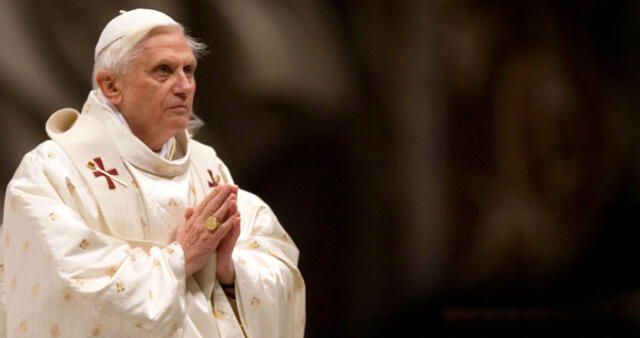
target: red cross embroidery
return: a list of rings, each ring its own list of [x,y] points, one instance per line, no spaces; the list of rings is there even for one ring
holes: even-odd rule
[[[100,170],[95,170],[93,173],[96,178],[103,176],[106,178],[109,190],[113,190],[117,188],[116,187],[112,179],[107,175],[104,172],[114,176],[118,175],[118,171],[114,168],[109,170],[105,170],[101,157],[97,157],[92,160],[96,163],[98,167],[102,172],[98,171]]]
[[[208,181],[208,183],[209,187],[213,187],[217,186],[217,183],[213,176],[213,174],[212,170],[207,169],[208,173],[211,179],[211,181]]]

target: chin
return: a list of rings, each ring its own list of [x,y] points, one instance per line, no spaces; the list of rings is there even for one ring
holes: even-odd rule
[[[177,132],[187,128],[189,120],[190,120],[191,114],[186,114],[184,115],[176,116],[171,119],[168,124],[168,127],[174,130]]]

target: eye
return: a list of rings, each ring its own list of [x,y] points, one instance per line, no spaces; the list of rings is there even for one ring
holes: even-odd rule
[[[197,67],[190,65],[183,67],[183,69],[184,73],[189,76],[193,76],[195,72],[195,68]]]
[[[171,73],[171,69],[168,65],[164,64],[159,66],[156,69],[157,72],[164,73]]]

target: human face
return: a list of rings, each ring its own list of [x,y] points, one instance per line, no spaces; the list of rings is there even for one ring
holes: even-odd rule
[[[153,150],[157,151],[175,134],[185,129],[192,114],[193,99],[196,87],[194,75],[197,64],[191,49],[182,32],[163,28],[159,28],[151,31],[141,47],[141,53],[131,61],[131,71],[121,76],[119,80],[121,96],[120,102],[116,105],[123,114],[134,134]]]

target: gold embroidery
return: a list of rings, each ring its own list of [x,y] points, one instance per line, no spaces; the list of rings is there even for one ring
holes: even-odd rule
[[[97,325],[97,326],[93,328],[91,332],[93,337],[96,337],[101,335],[102,334],[102,330],[101,325]]]
[[[10,286],[11,290],[15,290],[17,286],[17,281],[15,277],[13,278],[12,278]]]
[[[123,282],[117,282],[116,285],[116,289],[118,293],[119,291],[119,293],[124,291],[125,290],[125,286]]]
[[[20,330],[22,333],[26,333],[28,330],[28,325],[26,321],[22,321],[21,323],[20,321]]]
[[[196,195],[196,191],[194,186],[192,183],[190,186],[190,190],[191,194]]]
[[[85,239],[84,239],[80,242],[79,247],[83,249],[87,249],[89,247],[90,243],[90,242]]]
[[[147,223],[142,219],[140,219],[141,225],[141,226],[143,230],[147,228]]]
[[[32,292],[34,296],[38,296],[40,292],[40,286],[37,282],[36,284],[34,284],[32,288]]]
[[[278,274],[272,271],[270,274],[276,281],[279,281],[280,278]]]
[[[172,334],[176,332],[178,328],[178,324],[176,323],[173,324],[173,325],[170,333]]]
[[[160,263],[159,259],[154,259],[154,266],[159,266],[160,264]]]
[[[58,325],[54,325],[50,330],[51,337],[59,337],[60,335],[60,330]]]
[[[67,301],[71,300],[72,296],[71,292],[67,291],[69,290],[64,290],[63,293],[63,298],[66,302]]]
[[[129,255],[132,262],[135,262],[136,260],[135,254],[131,253],[129,254],[131,255]]]
[[[258,307],[261,303],[261,302],[257,297],[253,297],[250,303],[250,305],[254,307]]]
[[[133,325],[139,328],[142,328],[142,324],[140,323],[136,323]]]
[[[214,177],[216,184],[219,184],[221,180],[221,178],[219,174],[216,174],[215,179]]]
[[[74,282],[77,283],[77,284],[82,286],[86,284],[84,280],[80,279],[74,279]]]
[[[166,247],[165,251],[169,254],[173,254],[174,253],[174,249],[170,247]]]
[[[53,153],[52,152],[48,152],[47,156],[51,159],[53,159],[55,157]]]
[[[53,222],[54,221],[58,218],[58,215],[57,214],[52,212],[52,214],[51,212],[48,216],[48,219]]]
[[[5,246],[9,246],[11,242],[11,238],[9,234],[6,234],[4,238]]]
[[[172,208],[176,208],[178,205],[178,203],[173,199],[171,199],[168,204],[168,206]]]
[[[5,270],[4,265],[5,264],[0,264],[0,274],[3,274],[4,272],[4,268]]]
[[[216,309],[214,309],[213,313],[215,318],[219,319],[223,319],[225,315],[226,314],[222,311],[220,311]]]
[[[245,260],[241,258],[238,259],[238,264],[241,266],[245,266],[246,264]]]
[[[252,249],[258,249],[260,247],[259,243],[255,240],[254,240],[250,243],[249,247]]]
[[[154,296],[152,291],[149,291],[148,294],[149,299],[153,299]]]
[[[290,238],[286,233],[282,235],[281,238],[282,240],[286,242],[290,242]]]
[[[29,251],[30,247],[29,241],[27,239],[23,244],[23,251],[26,255]]]
[[[117,271],[117,268],[116,267],[112,267],[108,269],[107,274],[108,276],[113,277]]]

